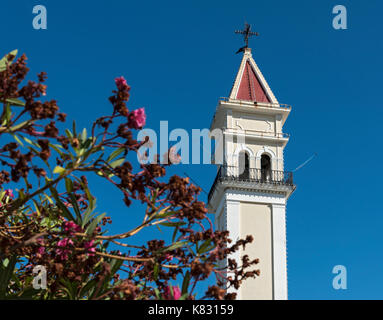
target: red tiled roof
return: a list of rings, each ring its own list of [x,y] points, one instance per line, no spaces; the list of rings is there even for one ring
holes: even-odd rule
[[[261,102],[269,103],[270,101],[266,94],[255,73],[251,66],[249,61],[246,61],[246,65],[242,76],[237,94],[236,99],[241,100]]]

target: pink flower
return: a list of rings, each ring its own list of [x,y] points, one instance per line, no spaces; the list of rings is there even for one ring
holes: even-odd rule
[[[64,230],[65,232],[69,232],[71,234],[75,232],[82,232],[82,228],[72,221],[68,221],[64,222]]]
[[[57,249],[56,252],[57,256],[62,260],[67,260],[68,258],[69,250],[63,249]]]
[[[137,129],[141,128],[145,125],[146,121],[146,117],[145,110],[144,108],[140,108],[130,112],[129,117],[128,116],[129,121],[128,125],[132,128]]]
[[[71,250],[65,249],[58,249],[57,248],[56,253],[61,260],[66,260],[68,259],[68,255],[70,251]],[[61,239],[63,240],[58,241],[57,246],[61,247],[62,248],[67,247],[74,244],[73,241],[68,238]]]
[[[68,238],[65,238],[61,240],[56,244],[60,247],[65,247],[69,245],[73,245],[73,241],[72,240]]]
[[[163,296],[165,300],[178,300],[181,296],[181,291],[179,287],[174,287],[172,286],[173,295],[172,296],[170,286],[166,286],[164,290],[164,296]]]
[[[38,254],[43,255],[45,252],[45,247],[39,247],[37,251]]]
[[[5,191],[5,195],[9,197],[14,198],[13,191],[12,189],[8,189],[6,190]]]
[[[123,90],[128,89],[130,88],[127,83],[127,82],[123,76],[120,77],[116,78],[115,79],[115,83],[118,89],[122,91]]]
[[[165,254],[164,259],[167,261],[171,261],[173,259],[173,255],[167,254]]]
[[[90,240],[92,241],[86,242],[84,243],[84,247],[86,252],[87,252],[89,256],[94,256],[95,251],[96,253],[96,248],[94,246],[94,240]]]
[[[44,238],[40,237],[41,238],[36,239],[36,243],[40,245],[44,245]]]

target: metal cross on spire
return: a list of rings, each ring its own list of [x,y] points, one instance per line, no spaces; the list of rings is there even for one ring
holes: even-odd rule
[[[237,34],[241,34],[244,36],[244,40],[246,45],[238,50],[237,53],[244,51],[245,48],[248,48],[248,41],[249,37],[254,36],[259,36],[259,33],[251,31],[251,25],[245,22],[245,25],[244,30],[236,30],[235,33]]]

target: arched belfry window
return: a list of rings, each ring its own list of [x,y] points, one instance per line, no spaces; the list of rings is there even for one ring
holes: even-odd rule
[[[239,177],[242,179],[247,179],[249,178],[250,166],[250,161],[248,153],[244,151],[240,151],[238,160],[239,166]]]
[[[270,181],[271,179],[271,160],[269,156],[265,154],[262,154],[261,159],[261,180],[264,181]]]

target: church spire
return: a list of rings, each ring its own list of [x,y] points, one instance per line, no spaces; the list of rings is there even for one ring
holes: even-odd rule
[[[241,64],[237,74],[236,79],[230,94],[230,100],[238,100],[263,103],[269,103],[278,104],[278,102],[271,90],[257,65],[252,56],[251,50],[248,46],[248,40],[250,36],[256,35],[258,36],[259,34],[251,31],[251,26],[246,23],[245,25],[245,29],[241,31],[235,31],[235,33],[244,35],[245,46],[238,50],[238,52],[243,52],[243,56]]]

